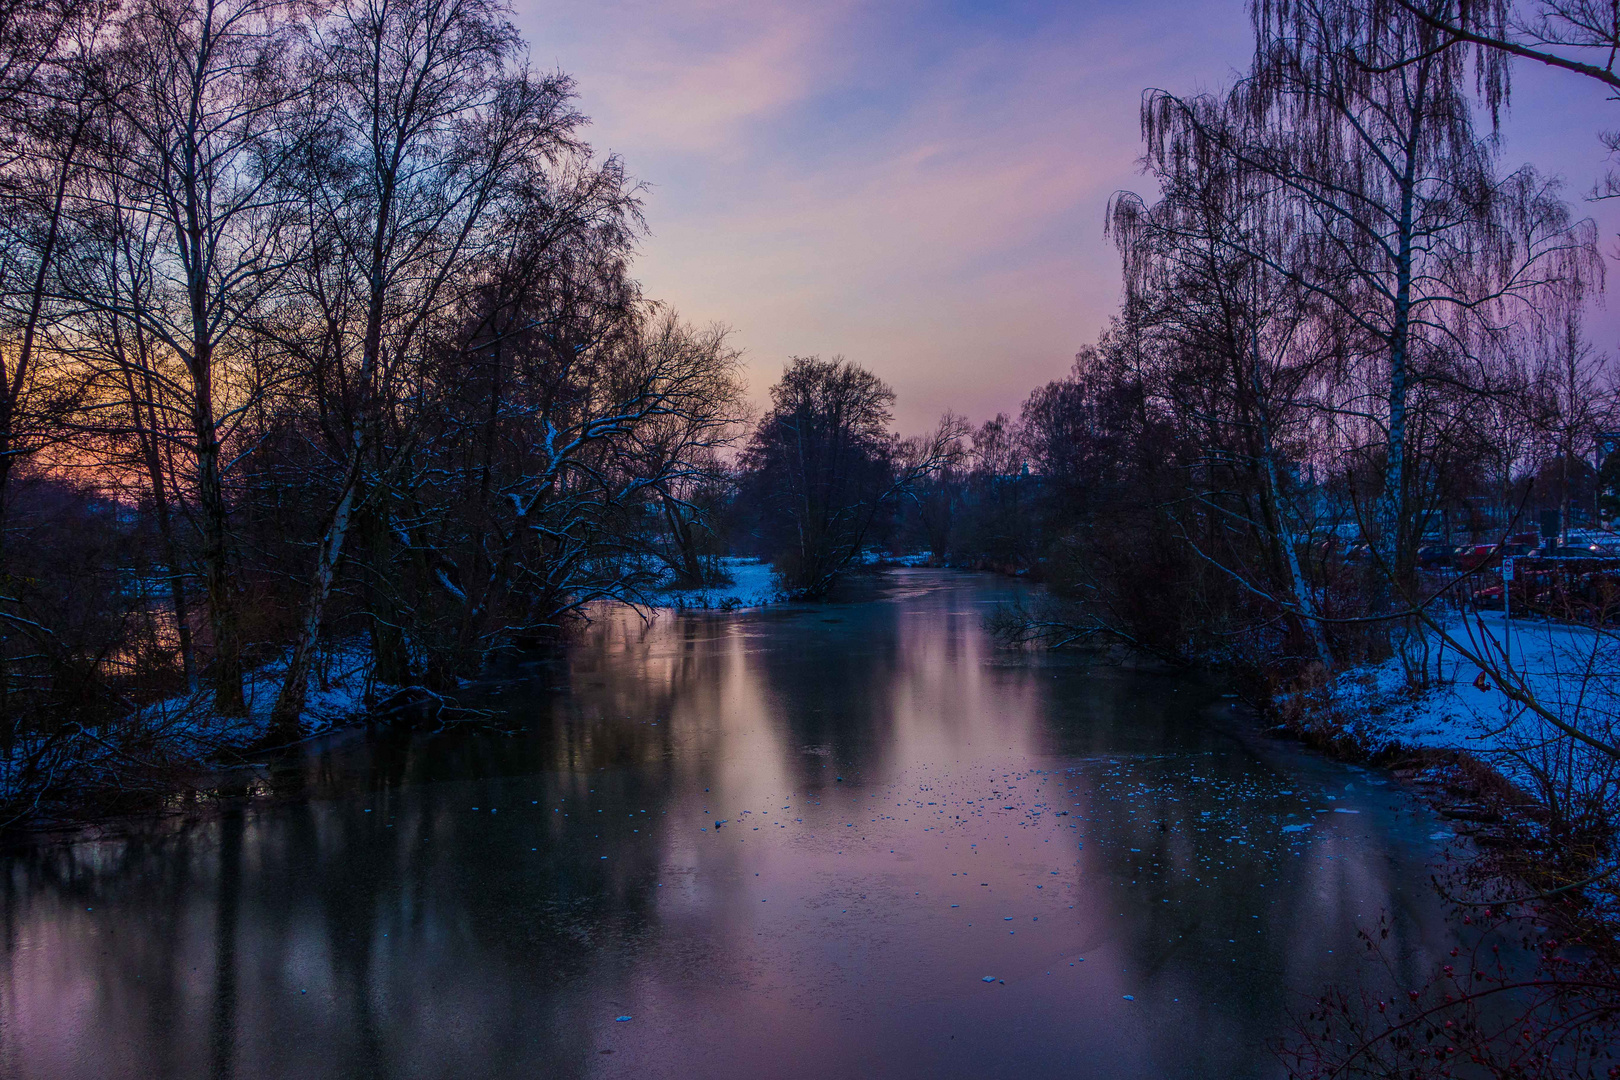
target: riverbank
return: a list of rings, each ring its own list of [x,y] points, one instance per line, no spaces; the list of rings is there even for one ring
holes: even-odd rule
[[[791,591],[783,587],[770,563],[756,558],[727,556],[718,560],[719,571],[726,580],[722,583],[694,588],[684,588],[670,584],[647,590],[643,593],[645,604],[655,610],[732,612],[749,610],[800,600]],[[850,570],[855,575],[904,567],[921,567],[930,565],[930,555],[919,553],[893,556],[869,550]]]
[[[270,716],[287,666],[284,658],[252,669],[244,675],[245,714],[223,715],[215,708],[212,691],[202,688],[139,705],[114,722],[93,726],[68,721],[20,740],[0,762],[0,832],[10,834],[75,827],[207,798],[221,777],[283,749],[269,744]],[[350,641],[323,651],[314,667],[302,720],[300,742],[360,723],[395,689],[371,682],[368,650],[364,641]]]
[[[1620,676],[1609,637],[1582,627],[1486,614],[1451,617],[1430,649],[1340,673],[1322,684],[1278,695],[1271,708],[1283,731],[1334,757],[1378,763],[1424,797],[1459,835],[1432,881],[1470,945],[1400,999],[1376,1000],[1343,986],[1316,999],[1313,1021],[1286,1050],[1292,1075],[1319,1078],[1387,1062],[1412,1077],[1452,1076],[1451,1062],[1472,1061],[1484,1075],[1613,1076],[1612,1051],[1620,1017],[1620,861],[1616,849],[1616,767],[1612,756],[1571,734],[1613,745]],[[1540,707],[1532,708],[1502,692],[1500,677]],[[1458,644],[1493,667],[1489,673],[1457,654]],[[1384,959],[1377,937],[1365,939],[1372,958]]]
[[[131,707],[116,721],[92,727],[68,721],[19,741],[10,757],[0,757],[0,833],[25,843],[29,836],[113,823],[123,816],[147,816],[209,800],[217,790],[235,787],[244,769],[257,770],[291,746],[366,723],[439,723],[447,713],[478,716],[420,687],[400,687],[374,682],[368,641],[358,637],[322,648],[313,667],[297,740],[287,746],[271,745],[271,714],[286,673],[286,656],[250,668],[244,675],[245,712],[239,716],[220,713],[207,686]],[[741,613],[787,601],[766,563],[747,557],[720,560],[728,583],[697,590],[651,589],[636,608],[644,612],[703,610]]]
[[[787,597],[773,575],[771,565],[757,558],[724,557],[717,561],[722,574],[728,580],[724,583],[694,588],[680,588],[669,585],[647,591],[645,600],[652,608],[678,611],[691,610],[713,610],[726,612],[763,607],[782,602]]]
[[[1535,890],[1557,890],[1581,901],[1591,919],[1581,922],[1611,940],[1620,935],[1620,857],[1615,844],[1620,791],[1620,769],[1610,754],[1571,735],[1572,731],[1612,745],[1620,723],[1620,653],[1611,637],[1588,628],[1539,620],[1505,620],[1500,612],[1453,616],[1442,625],[1452,641],[1500,666],[1488,674],[1435,634],[1421,649],[1377,664],[1345,670],[1319,685],[1277,695],[1269,708],[1282,731],[1334,757],[1388,766],[1424,792],[1440,813],[1489,850],[1502,872],[1522,877]],[[1492,674],[1510,678],[1542,708],[1539,712],[1506,695]]]

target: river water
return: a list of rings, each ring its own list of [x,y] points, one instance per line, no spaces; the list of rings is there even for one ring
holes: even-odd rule
[[[215,1077],[1270,1077],[1282,1074],[1272,1048],[1317,991],[1370,974],[1356,931],[1388,912],[1394,961],[1414,980],[1451,943],[1428,879],[1444,837],[1434,818],[1375,771],[1338,765],[1262,736],[1211,688],[1180,678],[1120,671],[1073,656],[1008,654],[992,647],[982,620],[1017,587],[994,578],[907,569],[858,602],[727,615],[603,616],[564,661],[534,666],[498,689],[508,731],[468,724],[430,735],[356,733],[319,744],[270,779],[276,795],[195,823],[11,857],[0,874],[5,930],[0,975],[0,1075],[10,1078]]]

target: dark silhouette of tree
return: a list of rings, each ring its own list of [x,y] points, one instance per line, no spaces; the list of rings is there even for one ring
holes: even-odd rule
[[[748,497],[755,499],[766,549],[789,589],[806,597],[824,597],[843,572],[858,560],[875,526],[902,495],[955,458],[966,429],[962,421],[949,416],[930,437],[903,444],[890,430],[894,392],[876,375],[842,358],[793,357],[771,392],[772,407],[756,430],[742,461],[750,475]]]

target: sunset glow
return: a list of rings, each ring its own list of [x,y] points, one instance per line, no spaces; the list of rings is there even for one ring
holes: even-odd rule
[[[689,318],[734,326],[757,402],[790,354],[845,354],[894,383],[901,429],[921,431],[949,407],[978,421],[1002,411],[1015,414],[1029,387],[1065,373],[1077,348],[1093,340],[1120,302],[1119,261],[1103,230],[1106,201],[1117,189],[1144,190],[1137,108],[1145,87],[1188,93],[1225,86],[1248,64],[1253,48],[1246,0],[978,3],[933,1],[802,4],[775,0],[569,1],[517,0],[516,11],[537,65],[556,65],[576,76],[596,147],[623,155],[631,172],[648,183],[646,210],[651,229],[637,267],[647,289]],[[1505,156],[1563,176],[1576,198],[1591,189],[1606,161],[1596,133],[1614,125],[1614,105],[1578,79],[1524,65],[1516,69],[1513,106],[1503,119]],[[1598,347],[1619,352],[1620,306],[1598,310],[1590,328]],[[1620,231],[1620,208],[1588,203],[1609,237]]]

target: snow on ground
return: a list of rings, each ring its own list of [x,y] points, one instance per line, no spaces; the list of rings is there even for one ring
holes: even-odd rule
[[[732,583],[695,589],[682,589],[668,586],[646,591],[653,607],[660,609],[733,611],[762,607],[786,601],[788,595],[768,563],[754,558],[723,557],[718,562]],[[872,549],[862,551],[858,564],[870,566],[926,566],[930,560],[927,552],[895,556]]]
[[[865,565],[872,565],[884,567],[924,567],[930,565],[933,557],[927,552],[917,552],[896,555],[874,549],[867,549],[861,553],[859,562]]]
[[[303,720],[306,731],[336,726],[355,720],[365,713],[365,694],[370,663],[370,646],[365,640],[354,640],[324,650],[312,676],[306,699]],[[254,671],[247,681],[250,713],[267,719],[279,692],[287,665],[284,659]],[[375,698],[386,697],[393,687],[373,686]]]
[[[1437,635],[1430,634],[1424,642],[1381,664],[1342,672],[1329,689],[1328,698],[1358,739],[1371,747],[1390,744],[1467,750],[1513,772],[1513,758],[1531,751],[1558,732],[1547,720],[1506,696],[1489,675]],[[1442,625],[1454,643],[1495,663],[1509,678],[1521,680],[1537,700],[1562,720],[1608,742],[1620,713],[1620,639],[1585,627],[1530,619],[1505,620],[1499,611],[1453,616]]]
[[[731,584],[710,586],[698,589],[684,589],[665,587],[647,591],[648,598],[655,608],[681,610],[721,610],[728,611],[762,607],[783,601],[785,594],[770,565],[758,559],[725,556],[719,560],[720,567],[731,580]]]
[[[73,724],[51,735],[40,734],[21,740],[9,757],[0,757],[0,805],[14,812],[25,806],[12,820],[18,820],[37,807],[40,799],[61,783],[84,790],[123,790],[123,776],[130,771],[147,772],[168,767],[184,770],[239,763],[241,753],[264,738],[270,731],[270,717],[286,668],[285,659],[250,670],[243,681],[249,709],[246,716],[222,716],[215,710],[212,691],[200,688],[141,706],[115,724],[93,729]],[[349,641],[325,650],[312,676],[302,724],[305,736],[314,736],[358,720],[365,712],[369,650],[364,641]],[[384,694],[393,688],[372,686]]]
[[[138,719],[156,729],[169,732],[175,740],[192,743],[193,748],[248,745],[268,734],[271,714],[286,671],[286,657],[246,672],[243,685],[249,712],[242,718],[219,717],[212,709],[212,693],[204,689],[156,702],[139,710]],[[304,733],[315,734],[355,721],[366,713],[365,701],[370,648],[362,639],[338,644],[322,651],[312,674],[302,719]],[[377,685],[372,688],[375,695],[384,697],[393,688]]]
[[[1464,750],[1486,763],[1544,806],[1554,807],[1569,820],[1609,818],[1620,799],[1620,768],[1612,756],[1560,729],[1562,723],[1612,747],[1620,742],[1620,635],[1580,626],[1533,619],[1505,620],[1499,611],[1472,615],[1455,614],[1442,624],[1452,643],[1432,634],[1416,649],[1376,666],[1345,671],[1323,689],[1307,695],[1313,705],[1370,752],[1392,746]],[[1586,895],[1609,919],[1620,919],[1620,851],[1611,851]],[[1522,686],[1558,723],[1502,693],[1494,673]],[[1457,645],[1490,662],[1497,670],[1492,674],[1457,652]]]

